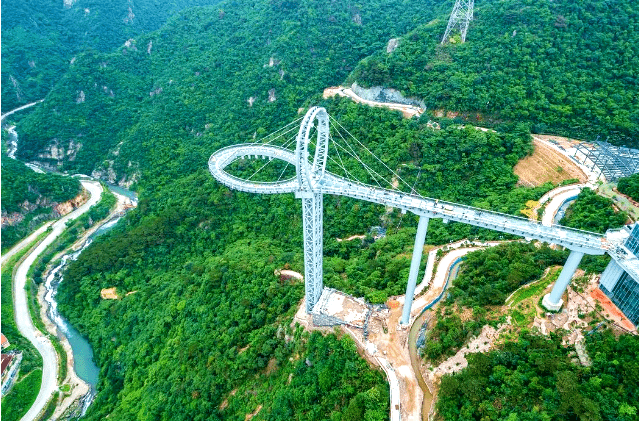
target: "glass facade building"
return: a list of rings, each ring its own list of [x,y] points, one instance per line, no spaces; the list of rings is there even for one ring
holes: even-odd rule
[[[639,282],[633,279],[631,276],[624,272],[615,285],[610,291],[601,284],[600,288],[636,327],[639,323]]]
[[[620,266],[621,262],[616,262],[613,258],[601,277],[600,288],[635,326],[639,326],[639,279],[635,279]],[[632,229],[629,237],[624,244],[625,248],[632,253],[635,257],[639,256],[639,223],[636,223]]]
[[[635,224],[631,232],[630,237],[626,240],[625,244],[626,248],[636,256],[639,256],[639,223]]]

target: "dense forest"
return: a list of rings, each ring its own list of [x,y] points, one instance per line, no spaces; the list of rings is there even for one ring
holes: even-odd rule
[[[448,420],[473,420],[496,419],[513,421],[518,420],[614,420],[625,421],[636,420],[639,398],[639,342],[635,336],[623,335],[617,339],[610,331],[586,335],[586,348],[592,360],[592,366],[582,366],[574,363],[574,349],[562,345],[560,335],[553,334],[549,337],[526,334],[522,335],[518,342],[506,342],[502,348],[486,354],[472,354],[469,359],[469,366],[459,374],[443,377],[437,408],[440,418]]]
[[[108,51],[143,33],[158,29],[169,16],[186,7],[218,3],[214,0],[176,0],[169,2],[159,2],[151,0],[114,0],[107,3],[89,0],[28,0],[4,0],[1,6],[3,19],[2,32],[2,113],[45,97],[73,61],[75,56],[86,51]]]
[[[415,26],[420,17],[430,18],[433,12],[423,6],[396,0],[392,2],[369,2],[361,6],[310,2],[242,2],[221,10],[217,7],[192,8],[173,17],[158,31],[145,34],[105,55],[92,51],[79,55],[48,95],[46,101],[21,123],[18,130],[25,146],[18,153],[22,158],[34,159],[52,143],[65,150],[78,149],[75,161],[65,160],[63,167],[90,174],[96,168],[106,174],[111,167],[117,176],[138,179],[133,175],[140,172],[146,178],[195,171],[216,146],[246,141],[255,135],[262,136],[290,122],[310,96],[319,94],[327,86],[340,83],[362,58],[379,48],[392,36],[396,36]]]
[[[512,166],[532,151],[530,127],[564,130],[564,122],[574,119],[576,133],[582,133],[581,119],[587,112],[598,115],[600,103],[588,100],[576,111],[564,111],[557,127],[534,114],[524,117],[521,103],[494,93],[513,109],[493,117],[494,132],[460,126],[461,119],[436,118],[442,130],[429,127],[430,115],[407,120],[396,112],[357,105],[346,99],[321,99],[322,89],[342,83],[350,75],[365,84],[361,69],[383,56],[366,57],[384,48],[390,38],[402,36],[399,49],[382,61],[389,64],[405,54],[404,78],[427,66],[402,51],[423,49],[421,60],[442,53],[441,77],[457,84],[458,78],[445,71],[456,51],[465,52],[459,59],[496,69],[501,60],[513,59],[512,70],[521,65],[511,50],[483,55],[494,46],[531,38],[525,32],[492,44],[467,52],[473,43],[440,47],[434,33],[442,34],[450,3],[390,1],[332,2],[259,0],[244,2],[225,1],[214,6],[190,8],[132,32],[125,25],[112,40],[98,27],[92,38],[104,40],[90,50],[89,38],[69,49],[75,59],[53,84],[53,70],[32,85],[34,97],[52,87],[43,103],[17,124],[21,140],[18,157],[131,185],[139,192],[139,205],[110,232],[98,238],[69,268],[59,291],[60,309],[91,342],[100,371],[99,391],[86,419],[244,419],[255,412],[255,419],[382,420],[388,415],[388,387],[381,373],[368,367],[348,338],[305,334],[290,323],[303,294],[303,284],[277,278],[275,271],[284,267],[303,272],[301,204],[292,195],[258,196],[230,190],[213,180],[205,167],[210,153],[226,145],[257,140],[301,116],[310,105],[320,105],[420,194],[514,214],[554,186],[548,184],[534,189],[518,187]],[[404,290],[417,218],[346,197],[324,197],[325,283],[377,303]],[[503,235],[469,226],[432,220],[426,242],[437,245],[463,238],[499,239]],[[517,243],[507,270],[538,273],[564,255],[541,248],[538,255]],[[635,90],[622,90],[633,83],[621,77],[615,90],[622,98],[613,103],[629,111],[610,123],[622,139],[634,131]],[[479,3],[475,28],[511,25],[481,12],[479,5],[507,10],[517,22],[523,15],[515,1]],[[412,92],[390,80],[388,84],[425,99],[430,107],[480,111],[456,101],[437,103],[438,97],[421,95],[433,83],[415,79]],[[554,87],[564,83],[564,77],[590,77],[565,61],[553,61]],[[487,322],[498,323],[478,305],[464,338]],[[499,284],[500,296],[533,278],[527,272]],[[478,300],[472,284],[459,284],[459,300]],[[120,300],[101,300],[99,290],[116,286]],[[41,157],[53,146],[75,160]],[[519,82],[515,70],[502,77],[497,85],[510,90],[506,80]],[[347,168],[370,183],[354,160],[345,159]],[[240,161],[233,170],[248,176],[254,168]],[[386,228],[386,237],[373,241],[371,227]],[[628,44],[626,60],[633,67],[635,45]],[[578,37],[568,25],[560,41]],[[336,241],[353,235],[365,235],[364,240]],[[534,3],[527,8],[566,7]],[[264,169],[265,176],[278,176],[271,167]],[[490,276],[504,276],[504,269],[494,269]],[[579,4],[573,7],[584,13],[591,7]],[[84,7],[81,0],[64,13]],[[567,46],[560,43],[555,48],[563,55]],[[593,13],[604,14],[597,1]],[[486,43],[495,38],[484,29]],[[36,77],[28,70],[21,77]],[[67,51],[57,54],[68,61]]]
[[[82,190],[81,184],[77,179],[53,174],[45,174],[37,173],[19,161],[10,158],[3,153],[1,162],[2,170],[1,176],[2,188],[1,208],[3,217],[13,213],[19,213],[23,218],[19,223],[3,226],[2,231],[2,251],[7,250],[18,241],[29,233],[38,225],[57,216],[53,210],[52,206],[69,200],[77,196]]]
[[[639,202],[639,172],[629,177],[619,179],[617,186],[618,191],[628,196],[634,200]]]
[[[452,111],[480,124],[493,124],[500,121],[528,121],[536,133],[562,134],[581,139],[593,139],[598,136],[618,144],[639,145],[639,44],[639,13],[631,0],[576,2],[565,1],[510,0],[476,2],[474,18],[470,25],[465,43],[461,43],[458,35],[444,45],[439,45],[448,20],[443,16],[420,26],[400,39],[398,47],[390,54],[383,50],[361,62],[348,79],[364,86],[385,86],[398,89],[407,96],[423,99],[428,109]]]
[[[454,286],[450,288],[450,294],[449,299],[468,307],[496,305],[503,305],[509,295],[523,285],[540,278],[546,268],[555,265],[563,265],[567,256],[567,252],[554,250],[545,244],[537,245],[530,243],[512,242],[470,253],[465,258],[459,274],[454,282]]]
[[[585,188],[580,193],[574,203],[571,204],[566,211],[565,216],[561,219],[560,224],[566,226],[596,232],[603,233],[609,229],[622,227],[627,221],[628,217],[624,212],[619,212],[614,209],[612,200],[598,195],[591,189]]]
[[[335,339],[298,336],[287,327],[303,293],[303,285],[280,282],[273,271],[286,265],[303,272],[300,206],[292,196],[260,197],[234,192],[215,183],[206,170],[207,156],[220,146],[261,136],[294,119],[308,97],[343,79],[359,58],[384,44],[382,40],[407,30],[416,10],[398,14],[398,4],[369,2],[364,7],[264,2],[225,9],[222,17],[218,8],[195,8],[173,18],[159,31],[136,39],[137,50],[126,46],[110,54],[86,54],[77,58],[71,73],[50,93],[51,103],[70,91],[72,108],[58,107],[61,119],[50,132],[92,139],[69,166],[90,173],[95,162],[102,162],[103,151],[124,141],[113,166],[121,174],[140,169],[139,206],[113,232],[100,238],[70,267],[59,293],[61,309],[92,343],[101,373],[98,397],[86,417],[92,419],[170,418],[175,419],[242,418],[262,405],[259,418],[290,419],[289,413],[304,419],[385,419],[388,412],[387,386],[381,375],[367,368],[347,342],[329,345]],[[346,199],[327,200],[326,210],[335,214],[326,230],[341,236],[377,225],[384,210],[362,203],[359,208],[368,216],[339,221],[356,203]],[[21,123],[21,136],[27,152],[35,134],[47,132],[46,126],[28,126],[52,111],[46,102]],[[135,292],[117,301],[101,301],[99,289],[114,286],[122,293]],[[95,77],[109,76],[114,98],[104,91],[92,88]],[[77,105],[73,78],[86,84],[86,102]],[[342,104],[358,124],[367,116],[360,108]],[[406,125],[395,113],[377,112],[374,116]],[[275,87],[277,100],[268,103],[268,90]],[[351,55],[354,43],[363,47],[359,57]],[[329,366],[344,367],[342,379]],[[327,40],[315,35],[329,27]],[[251,108],[246,100],[252,95],[259,96]],[[341,399],[322,400],[313,396],[335,396]],[[268,67],[271,56],[281,64]],[[145,47],[154,40],[150,56]]]

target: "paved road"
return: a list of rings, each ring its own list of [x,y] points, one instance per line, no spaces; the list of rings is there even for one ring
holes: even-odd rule
[[[578,195],[583,187],[578,185],[570,189],[565,190],[553,197],[546,207],[544,213],[542,217],[542,224],[546,226],[552,226],[554,222],[555,216],[562,205],[569,199]]]
[[[4,120],[7,116],[11,115],[14,113],[33,106],[39,103],[44,101],[44,98],[40,100],[36,101],[22,106],[12,110],[0,116],[0,121]]]
[[[28,310],[27,297],[25,288],[27,275],[29,269],[39,255],[65,230],[67,222],[77,218],[100,200],[102,188],[99,183],[91,181],[82,181],[82,185],[90,192],[91,197],[87,202],[52,225],[52,231],[20,265],[17,269],[13,287],[16,323],[21,334],[31,342],[43,357],[43,368],[41,388],[34,403],[27,413],[21,420],[30,421],[36,418],[46,405],[52,394],[57,388],[57,355],[50,340],[34,327]]]
[[[27,237],[14,246],[6,253],[2,255],[0,259],[0,263],[3,267],[8,260],[23,249],[30,244],[41,234],[54,222],[51,221],[46,223],[31,234]]]

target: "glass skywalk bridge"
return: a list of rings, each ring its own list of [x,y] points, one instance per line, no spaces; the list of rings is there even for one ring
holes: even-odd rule
[[[328,115],[323,108],[314,107],[305,115],[296,139],[297,146],[295,151],[268,144],[245,144],[226,147],[215,152],[209,159],[209,169],[213,177],[231,189],[252,193],[271,194],[292,193],[303,201],[306,303],[309,313],[320,297],[323,289],[322,272],[322,195],[329,194],[350,197],[395,208],[420,216],[407,290],[402,323],[408,323],[418,269],[429,218],[441,218],[446,222],[450,221],[459,222],[540,241],[560,245],[572,251],[570,256],[552,292],[545,297],[543,303],[547,308],[556,309],[561,308],[561,297],[584,254],[602,255],[613,246],[603,235],[556,225],[548,227],[537,221],[477,208],[369,185],[339,176],[326,171],[329,138]],[[245,180],[227,173],[226,168],[236,160],[244,158],[278,159],[295,166],[296,176],[285,180],[272,182]],[[315,121],[318,121],[314,160],[309,160],[309,135]]]

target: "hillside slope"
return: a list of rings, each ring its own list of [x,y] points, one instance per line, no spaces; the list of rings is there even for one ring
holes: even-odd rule
[[[297,118],[297,110],[326,85],[339,83],[360,59],[411,25],[420,8],[397,2],[370,1],[350,7],[311,2],[257,2],[228,5],[221,16],[218,8],[193,8],[175,17],[163,28],[109,54],[82,54],[36,113],[19,122],[23,156],[57,164],[57,159],[40,157],[43,145],[79,148],[75,160],[61,162],[65,168],[114,174],[114,181],[136,181],[140,194],[139,206],[114,231],[97,239],[69,269],[58,295],[61,309],[92,343],[101,373],[98,397],[87,415],[87,419],[242,419],[258,410],[259,417],[274,419],[386,419],[388,411],[387,385],[380,373],[367,367],[347,340],[304,335],[288,326],[303,293],[303,285],[279,281],[273,271],[287,265],[302,271],[301,209],[291,196],[260,197],[232,192],[216,183],[205,169],[208,156],[219,147],[265,134]],[[347,225],[336,218],[330,226],[360,227],[380,218],[366,205]],[[100,289],[116,287],[121,300],[101,301]],[[341,202],[344,210],[353,204]]]
[[[201,146],[244,140],[254,135],[255,127],[264,127],[256,135],[264,134],[289,122],[310,95],[320,92],[326,86],[341,82],[360,60],[385,45],[390,37],[403,33],[434,12],[423,5],[407,5],[399,0],[382,5],[373,2],[358,6],[318,5],[302,2],[250,2],[223,9],[223,14],[218,7],[194,8],[175,16],[159,31],[141,36],[109,54],[86,53],[79,55],[39,108],[18,126],[23,146],[19,153],[22,158],[58,165],[51,150],[78,151],[75,162],[62,161],[63,168],[89,173],[95,170],[115,181],[134,181],[140,177],[134,173],[147,169],[171,156],[177,165],[192,165],[194,150]]]
[[[138,188],[140,205],[118,227],[98,239],[70,267],[58,295],[61,309],[91,342],[101,373],[98,395],[86,419],[245,419],[252,414],[258,419],[387,419],[387,387],[380,373],[366,367],[348,340],[308,335],[290,328],[291,317],[303,294],[303,285],[275,277],[274,270],[286,267],[303,272],[301,205],[290,195],[251,195],[229,190],[213,180],[205,168],[209,155],[222,146],[259,139],[297,118],[310,104],[327,106],[329,113],[407,180],[420,193],[516,214],[524,201],[539,198],[546,190],[516,189],[512,166],[531,150],[527,125],[503,124],[496,133],[443,124],[440,131],[429,128],[427,118],[406,120],[395,112],[359,106],[345,99],[321,100],[323,88],[341,83],[362,59],[386,46],[389,40],[448,11],[450,3],[367,0],[359,3],[263,0],[248,2],[226,2],[214,7],[193,8],[174,16],[160,30],[140,36],[108,53],[89,52],[79,55],[39,108],[19,123],[23,158],[95,175]],[[403,289],[409,260],[395,253],[412,248],[416,218],[346,198],[325,197],[326,284],[381,301]],[[434,221],[430,225],[428,242],[444,243],[454,238],[497,235],[470,227]],[[383,222],[389,228],[388,239],[371,246],[370,241],[337,242],[334,238],[364,233]],[[115,287],[122,300],[101,300],[100,289]],[[345,164],[358,175],[366,172],[353,161]],[[57,159],[72,150],[75,160]]]
[[[350,77],[351,82],[355,81],[364,86],[380,85],[399,89],[407,96],[423,99],[430,110],[444,109],[463,113],[468,120],[488,124],[504,121],[528,121],[537,133],[563,134],[574,138],[593,139],[598,135],[620,144],[639,145],[639,24],[639,12],[630,0],[578,2],[521,1],[507,0],[477,3],[465,44],[460,44],[458,36],[445,45],[439,45],[447,23],[444,17],[421,26],[400,39],[398,48],[390,54],[383,49],[359,64]]]
[[[2,158],[2,207],[2,251],[6,250],[45,221],[60,216],[60,211],[70,212],[74,204],[68,203],[65,210],[59,205],[77,197],[82,192],[82,187],[78,179],[52,174],[41,174],[37,173],[20,162],[10,158],[3,153]]]
[[[87,50],[108,51],[125,43],[127,39],[159,28],[169,16],[187,7],[216,3],[220,0],[176,0],[169,2],[161,2],[150,0],[115,0],[107,2],[99,2],[87,0],[39,0],[35,1],[5,0],[2,5],[2,113],[21,105],[44,98],[57,81],[62,73],[66,72],[75,55]]]

